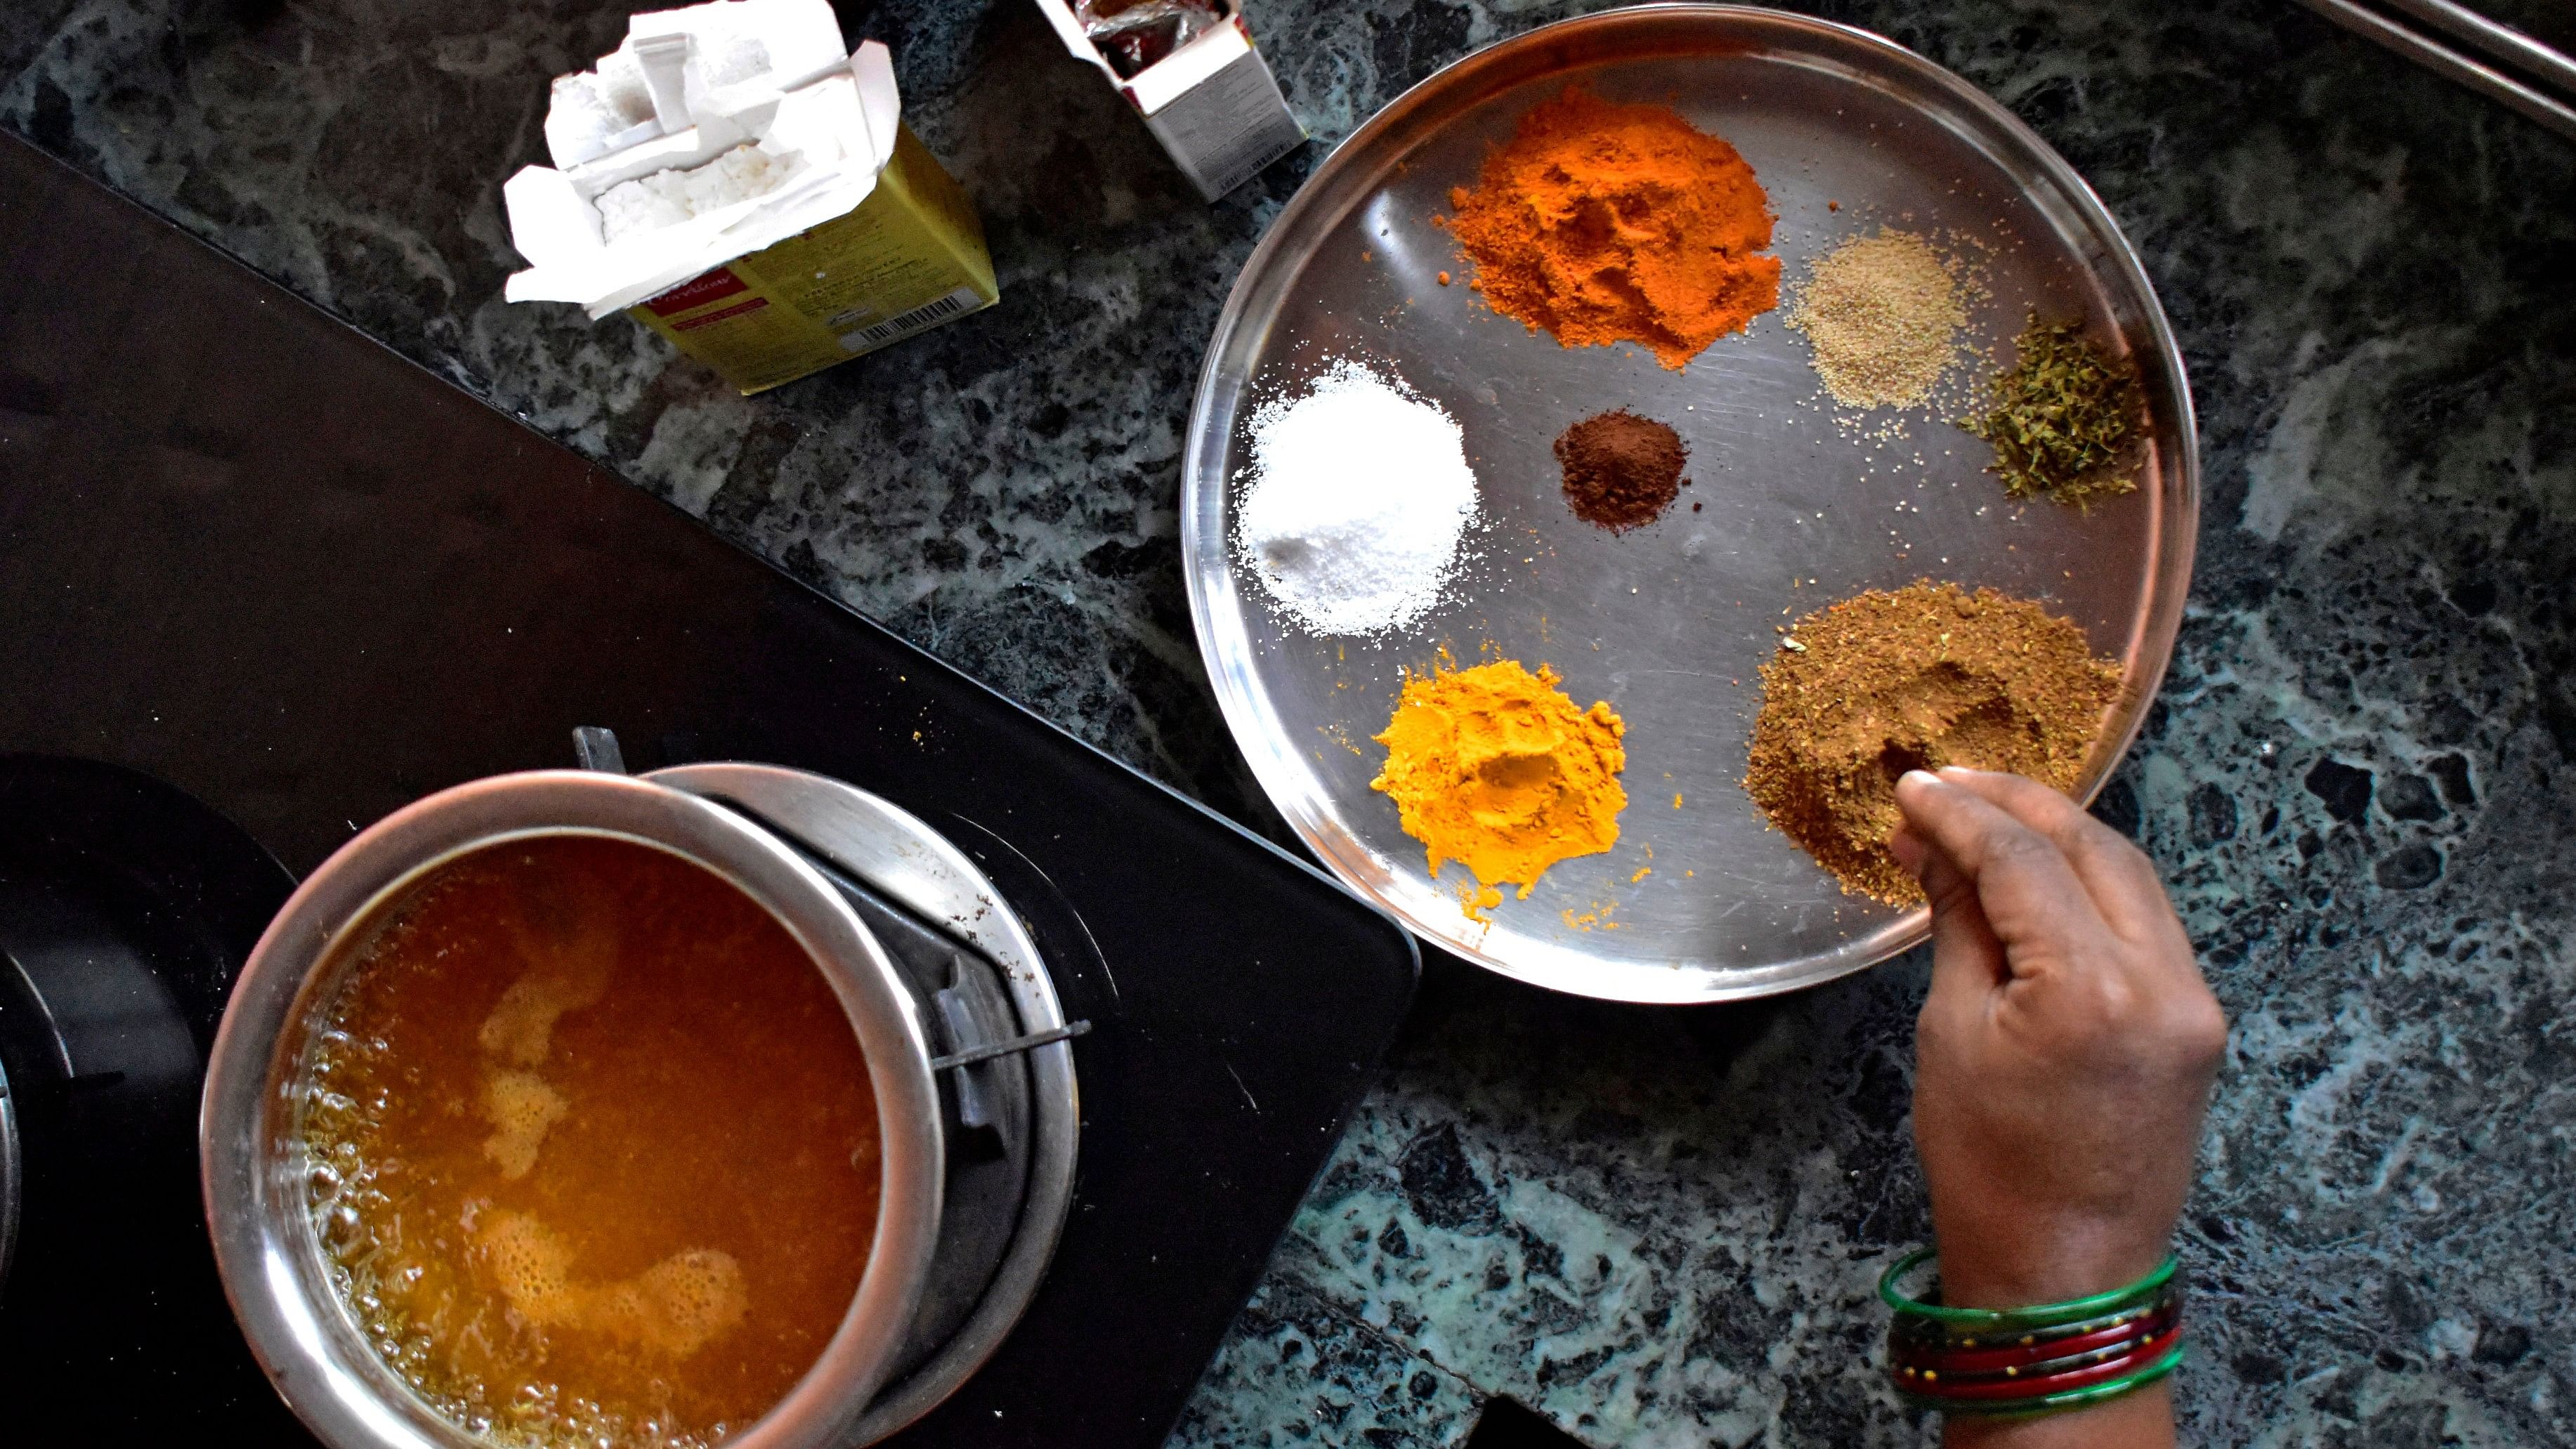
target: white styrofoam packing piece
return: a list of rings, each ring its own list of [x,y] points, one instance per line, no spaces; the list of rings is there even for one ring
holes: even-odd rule
[[[532,265],[508,279],[507,300],[574,302],[600,318],[731,260],[843,215],[866,199],[893,154],[901,101],[886,48],[873,41],[844,56],[837,23],[826,0],[718,0],[709,4],[632,16],[627,43],[592,70],[555,81],[545,131],[555,167],[525,167],[503,187],[515,247]],[[680,115],[663,115],[655,91],[678,95]]]

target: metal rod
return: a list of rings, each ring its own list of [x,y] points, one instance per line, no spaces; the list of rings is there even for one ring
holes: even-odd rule
[[[1092,1025],[1087,1019],[1072,1022],[1067,1025],[997,1042],[989,1043],[951,1054],[932,1058],[931,1065],[935,1071],[968,1065],[1030,1050],[1087,1034]]]
[[[2352,0],[2301,0],[2305,5],[2336,23],[2377,42],[2462,85],[2482,93],[2518,111],[2542,125],[2572,139],[2576,139],[2576,108],[2419,34]]]
[[[594,726],[577,726],[572,733],[577,762],[582,769],[617,774],[627,773],[619,743],[612,730]]]
[[[2402,11],[2444,31],[2493,60],[2519,70],[2559,100],[2576,101],[2576,60],[2523,32],[2500,23],[2453,0],[2383,0],[2389,8]]]

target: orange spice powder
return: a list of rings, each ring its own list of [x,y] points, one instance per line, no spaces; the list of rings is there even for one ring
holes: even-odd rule
[[[1450,230],[1477,268],[1472,284],[1494,309],[1573,347],[1635,341],[1651,349],[1666,368],[1678,370],[1717,338],[1739,330],[1778,304],[1780,262],[1767,254],[1775,221],[1754,171],[1728,142],[1697,130],[1668,106],[1614,103],[1572,87],[1525,113],[1510,141],[1489,153],[1475,187],[1452,189],[1452,215],[1433,219]]]
[[[1469,668],[1408,676],[1390,724],[1376,739],[1389,748],[1386,764],[1371,785],[1397,803],[1403,830],[1425,844],[1428,870],[1435,879],[1448,859],[1465,865],[1475,883],[1461,891],[1462,906],[1472,918],[1501,901],[1500,884],[1516,881],[1525,900],[1542,873],[1559,860],[1608,851],[1619,840],[1618,818],[1628,799],[1617,777],[1625,767],[1624,723],[1605,701],[1584,710],[1556,686],[1561,679],[1543,663],[1536,673],[1508,658]]]

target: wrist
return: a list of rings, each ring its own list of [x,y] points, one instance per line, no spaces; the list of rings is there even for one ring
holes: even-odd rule
[[[2171,1231],[2151,1232],[2127,1224],[2071,1223],[2043,1227],[2030,1223],[1997,1223],[1973,1233],[1941,1233],[1936,1222],[1942,1302],[1959,1307],[2017,1308],[2064,1301],[2116,1289],[2153,1271],[2168,1254]]]

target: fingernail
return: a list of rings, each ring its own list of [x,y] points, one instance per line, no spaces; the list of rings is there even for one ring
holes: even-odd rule
[[[1927,787],[1937,787],[1945,783],[1940,777],[1928,771],[1919,768],[1906,771],[1898,783],[1913,782],[1918,788]]]

